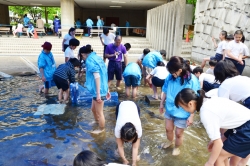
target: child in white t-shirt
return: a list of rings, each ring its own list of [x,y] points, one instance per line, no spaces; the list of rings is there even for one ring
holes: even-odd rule
[[[216,60],[218,62],[223,59],[224,59],[225,52],[226,46],[226,41],[227,33],[226,31],[222,31],[219,36],[219,38],[221,41],[217,46],[217,44],[214,37],[213,36],[212,40],[216,49],[216,55],[212,57],[208,58],[204,58],[202,62],[201,67],[204,68],[206,64],[207,61],[212,60]]]
[[[211,152],[210,156],[206,164],[201,163],[201,165],[209,166],[218,165],[218,166],[225,165],[225,161],[229,158],[235,156],[248,159],[250,156],[250,111],[245,107],[233,101],[223,98],[217,97],[213,97],[205,101],[205,92],[201,90],[198,91],[198,95],[194,90],[187,88],[180,91],[177,95],[175,99],[175,103],[176,107],[182,107],[186,112],[193,113],[196,111],[200,112],[201,123],[202,122],[211,141],[209,142],[208,147],[208,151]],[[225,129],[227,130],[221,138],[221,134],[220,129]]]
[[[148,82],[151,82],[151,78],[152,80],[152,87],[154,94],[152,97],[157,100],[158,100],[157,87],[158,87],[162,88],[163,84],[164,86],[165,80],[169,74],[169,73],[165,65],[162,61],[158,61],[160,62],[157,62],[157,67],[152,70],[151,72],[146,78]]]
[[[200,88],[204,90],[206,92],[210,91],[211,90],[219,87],[220,85],[220,84],[215,82],[215,76],[210,74],[204,73],[203,74],[203,69],[201,67],[197,67],[193,70],[193,74],[199,79],[200,84]]]
[[[75,51],[76,47],[80,45],[80,44],[79,40],[78,40],[74,38],[72,39],[70,39],[69,44],[69,45],[66,49],[64,53],[65,57],[65,62],[66,62],[71,58],[75,58],[74,53],[74,49]]]
[[[75,38],[75,28],[70,28],[68,34],[65,35],[63,40],[62,43],[62,51],[65,52],[65,51],[69,45],[69,41],[74,38]]]
[[[15,35],[12,37],[16,37],[16,34],[17,32],[22,33],[23,31],[23,24],[22,26],[21,22],[19,22],[16,29],[13,31],[13,35]]]
[[[205,73],[208,74],[214,75],[214,67],[216,66],[217,62],[216,60],[210,60],[209,63],[209,67],[206,71]]]

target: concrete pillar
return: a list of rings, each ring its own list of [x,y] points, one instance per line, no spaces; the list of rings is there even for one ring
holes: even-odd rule
[[[4,5],[0,4],[0,24],[4,24],[9,25],[10,23],[9,14],[9,10],[7,5]]]
[[[74,0],[61,0],[61,22],[62,34],[63,36],[68,33],[68,30],[72,27],[74,27]]]

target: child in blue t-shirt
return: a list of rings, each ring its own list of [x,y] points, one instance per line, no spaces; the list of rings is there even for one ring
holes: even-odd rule
[[[34,27],[32,23],[30,21],[28,24],[27,35],[27,37],[30,37],[29,33],[30,34],[32,35],[32,38],[34,36],[33,31],[34,31]]]
[[[170,60],[167,65],[167,68],[170,73],[166,79],[162,89],[163,94],[161,99],[160,108],[161,115],[164,111],[164,101],[165,103],[165,116],[166,126],[167,142],[162,144],[162,148],[167,148],[173,144],[174,144],[174,129],[176,126],[175,133],[175,147],[173,150],[172,155],[179,155],[180,153],[179,147],[182,145],[184,129],[191,125],[193,121],[194,114],[191,114],[185,111],[181,108],[177,108],[174,103],[175,98],[179,91],[185,88],[190,88],[196,91],[200,89],[200,85],[198,80],[191,72],[190,66],[186,62],[183,58],[176,56],[170,58]]]
[[[130,97],[130,92],[132,86],[132,97],[135,98],[136,98],[137,94],[138,86],[140,85],[141,75],[141,70],[138,64],[136,63],[129,63],[126,67],[123,73],[124,80],[125,82],[125,89],[127,98],[129,95]]]

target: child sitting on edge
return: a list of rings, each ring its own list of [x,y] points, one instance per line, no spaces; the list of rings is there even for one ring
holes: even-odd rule
[[[210,74],[204,73],[203,74],[203,69],[201,67],[197,67],[193,70],[193,74],[199,79],[200,84],[200,88],[204,90],[206,92],[210,91],[211,90],[219,87],[221,85],[215,82],[215,76]]]
[[[31,33],[32,37],[34,36],[33,31],[34,31],[34,27],[32,23],[30,21],[28,24],[27,35],[27,37],[31,38],[30,37],[29,33],[30,35]]]
[[[140,85],[141,75],[141,70],[138,64],[136,63],[129,63],[126,67],[123,73],[123,75],[125,83],[126,96],[129,97],[130,95],[130,91],[132,86],[132,97],[135,98],[136,98],[137,94],[138,86]]]
[[[206,74],[209,74],[214,75],[214,69],[217,63],[218,62],[214,60],[210,60],[209,62],[209,66],[211,66],[206,70]]]
[[[23,31],[23,24],[22,26],[21,22],[18,22],[17,28],[13,31],[13,37],[16,37],[16,33],[22,33]]]
[[[216,60],[218,62],[223,59],[224,59],[225,55],[226,45],[226,41],[227,33],[226,31],[222,31],[219,36],[219,38],[221,41],[217,46],[217,44],[213,36],[212,40],[216,49],[216,55],[212,57],[208,58],[204,58],[202,62],[201,67],[204,68],[206,64],[207,61],[212,60]]]
[[[72,39],[70,39],[69,43],[69,47],[67,47],[64,53],[65,57],[65,62],[66,62],[71,58],[75,58],[74,53],[74,49],[75,51],[76,47],[80,45],[80,44],[79,40],[78,40],[74,38]]]
[[[147,82],[151,82],[151,78],[152,80],[152,87],[154,94],[152,97],[157,100],[158,100],[157,87],[160,87],[162,89],[163,84],[164,86],[165,80],[169,74],[168,70],[167,70],[165,65],[162,61],[158,61],[160,62],[157,62],[157,67],[153,69],[153,71],[149,74],[151,75],[148,75],[146,79],[149,81]],[[162,94],[161,95],[162,97]]]
[[[70,58],[69,61],[64,64],[59,65],[55,72],[53,76],[53,79],[57,87],[60,91],[59,90],[58,98],[59,102],[67,102],[69,95],[69,83],[74,83],[75,81],[75,67],[79,67],[80,65],[80,64],[79,60],[75,58]]]

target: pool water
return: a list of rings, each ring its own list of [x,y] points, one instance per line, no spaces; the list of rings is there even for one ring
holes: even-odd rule
[[[105,107],[104,111],[106,122],[106,132],[99,135],[93,135],[89,133],[98,126],[90,122],[94,120],[90,107],[76,106],[72,106],[68,103],[64,115],[49,115],[33,116],[39,105],[46,104],[53,104],[57,103],[57,89],[53,87],[50,91],[50,95],[46,97],[38,93],[38,87],[41,82],[36,76],[30,76],[28,77],[15,77],[12,79],[0,81],[0,166],[52,166],[56,165],[61,166],[68,166],[72,165],[74,157],[80,152],[85,149],[97,153],[100,157],[108,162],[114,162],[121,163],[120,158],[114,152],[117,148],[114,135],[115,121],[115,107]],[[171,155],[173,146],[168,149],[161,149],[160,144],[166,141],[165,126],[164,120],[151,116],[153,111],[157,115],[159,115],[158,106],[148,106],[144,99],[144,95],[153,93],[151,89],[141,86],[139,89],[139,97],[134,100],[141,108],[141,119],[143,131],[139,153],[141,159],[138,163],[139,166],[195,166],[204,165],[209,155],[206,148],[208,142],[208,138],[202,125],[199,120],[199,115],[195,116],[194,124],[185,131],[184,144],[181,148],[181,154],[175,157]],[[131,144],[125,144],[125,150],[127,158],[131,161]],[[119,101],[126,100],[124,90],[119,92]],[[115,91],[114,84],[110,91]]]

